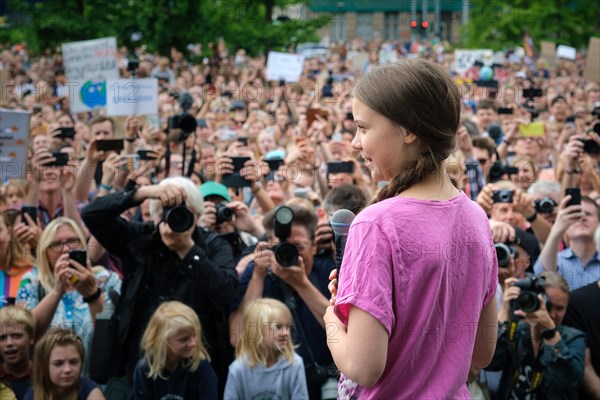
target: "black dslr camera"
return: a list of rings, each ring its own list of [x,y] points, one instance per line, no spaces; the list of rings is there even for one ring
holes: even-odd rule
[[[192,133],[196,130],[197,124],[196,118],[192,114],[188,113],[194,102],[193,96],[186,92],[179,93],[175,92],[171,92],[170,95],[176,99],[182,110],[182,113],[169,117],[168,122],[168,128],[169,132],[173,130],[181,130],[181,139],[184,140]]]
[[[508,174],[508,175],[517,174],[519,171],[517,167],[511,167],[503,164],[499,162],[495,162],[490,169],[489,174],[489,183],[493,183],[501,180],[503,175]]]
[[[552,198],[548,197],[544,197],[544,198],[536,200],[535,201],[535,208],[538,213],[544,214],[548,214],[552,213],[554,209],[557,205],[555,201]]]
[[[504,243],[495,243],[494,245],[496,252],[499,267],[504,267],[509,264],[511,256],[514,258],[518,258],[518,250],[514,244],[510,242],[506,242]]]
[[[296,246],[286,241],[291,234],[293,219],[294,221],[294,213],[292,209],[286,206],[281,206],[276,210],[274,217],[274,235],[279,238],[280,243],[276,244],[272,249],[275,255],[276,260],[282,267],[289,267],[297,264],[299,256],[299,252]]]
[[[537,295],[541,294],[546,304],[546,307],[550,312],[551,304],[545,293],[545,281],[543,278],[534,276],[529,276],[517,281],[512,284],[512,286],[516,286],[520,288],[521,292],[518,297],[514,302],[514,308],[519,309],[527,313],[531,313],[537,311],[540,307],[540,302]]]
[[[228,207],[227,207],[226,203],[218,203],[215,205],[216,211],[216,224],[219,225],[224,222],[231,221],[233,217],[234,213],[232,209]]]
[[[176,205],[178,206],[165,207],[163,211],[163,221],[165,221],[172,231],[179,233],[184,232],[190,229],[194,224],[194,216],[192,212],[184,205]]]

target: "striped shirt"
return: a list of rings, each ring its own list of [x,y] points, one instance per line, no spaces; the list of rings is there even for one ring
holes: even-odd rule
[[[592,283],[600,279],[600,258],[597,250],[591,259],[586,265],[582,265],[581,261],[577,255],[573,252],[570,247],[558,253],[557,260],[557,271],[567,282],[571,291]],[[544,267],[541,262],[541,258],[538,259],[534,266],[534,272],[537,275],[544,271]]]

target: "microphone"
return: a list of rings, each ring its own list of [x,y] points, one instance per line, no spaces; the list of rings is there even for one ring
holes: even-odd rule
[[[334,213],[330,222],[335,237],[336,257],[335,259],[337,272],[339,282],[340,271],[347,238],[350,226],[356,215],[351,211],[346,209],[340,209]]]

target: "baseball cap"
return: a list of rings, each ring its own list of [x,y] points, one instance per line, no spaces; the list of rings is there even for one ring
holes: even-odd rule
[[[199,187],[203,198],[216,195],[221,197],[230,202],[231,200],[227,187],[219,183],[212,181],[208,181],[204,183]]]

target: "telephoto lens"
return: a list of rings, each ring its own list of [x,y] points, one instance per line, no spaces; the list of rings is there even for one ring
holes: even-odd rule
[[[280,243],[274,246],[273,249],[276,260],[279,264],[285,267],[296,265],[298,261],[299,255],[298,251],[295,245],[286,242],[287,238],[291,235],[292,225],[294,217],[294,214],[292,209],[286,206],[282,206],[275,212],[274,219],[274,234],[279,238]]]
[[[194,224],[194,216],[192,212],[183,205],[177,205],[179,206],[167,207],[165,208],[163,214],[163,219],[168,225],[172,231],[179,233],[184,232],[190,229]]]
[[[504,267],[509,264],[511,255],[515,258],[519,257],[518,256],[518,252],[516,248],[510,244],[502,243],[494,243],[495,248],[499,267]]]
[[[516,308],[521,310],[527,313],[531,313],[537,311],[541,305],[538,295],[541,294],[545,298],[546,306],[550,311],[550,303],[545,294],[545,280],[539,277],[531,276],[517,281],[512,284],[512,286],[516,286],[520,288],[521,292],[515,302]]]

